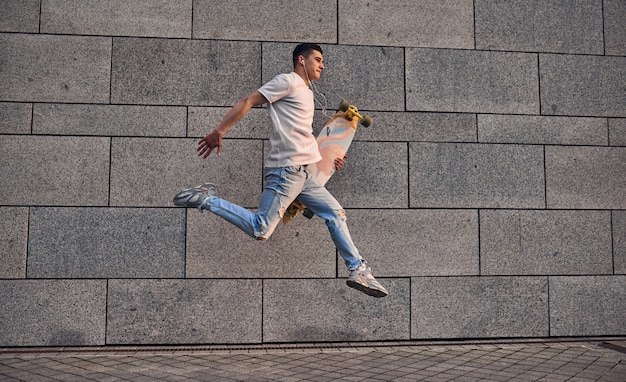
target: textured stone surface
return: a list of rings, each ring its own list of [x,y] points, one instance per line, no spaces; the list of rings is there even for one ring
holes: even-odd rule
[[[213,41],[165,39],[113,38],[111,98],[113,103],[136,104],[219,106],[231,106],[238,100],[261,86],[261,44],[253,42]]]
[[[85,135],[126,136],[185,136],[186,109],[179,107],[163,107],[112,105],[79,105],[57,104],[35,104],[33,114],[33,134]]]
[[[615,146],[626,146],[626,118],[609,118],[609,137],[610,145]]]
[[[92,346],[105,344],[106,316],[106,280],[0,280],[0,346]]]
[[[613,234],[614,268],[615,274],[626,274],[626,211],[612,211]]]
[[[26,278],[26,263],[28,240],[28,222],[29,212],[28,208],[14,207],[0,207],[0,259],[0,278],[4,278],[8,279],[15,278]]]
[[[415,276],[427,276],[431,275],[442,276],[478,275],[479,269],[478,246],[478,219],[476,210],[374,210],[365,209],[347,211],[348,223],[354,241],[363,256],[370,264],[376,277]]]
[[[414,2],[409,2],[400,0],[384,1],[339,0],[339,44],[425,47],[472,49],[474,45],[474,34],[473,3],[469,0],[433,0]]]
[[[619,0],[603,0],[604,18],[605,40],[605,53],[611,55],[626,55],[626,23],[623,22],[626,18],[626,2]]]
[[[202,213],[190,209],[187,216],[187,242],[186,273],[187,277],[217,278],[276,278],[287,276],[296,278],[312,277],[335,277],[337,272],[336,263],[336,250],[323,220],[315,216],[311,221],[301,216],[287,225],[279,223],[273,235],[266,241],[260,242],[250,237],[238,228],[219,217],[208,212]]]
[[[225,137],[228,138],[241,138],[268,139],[271,132],[271,121],[265,108],[253,108],[239,121],[229,130]],[[190,137],[203,137],[214,129],[230,109],[223,107],[219,108],[209,107],[190,107],[188,117],[188,128],[187,135]]]
[[[262,315],[261,300],[262,284],[260,280],[110,280],[108,290],[107,317],[107,344],[165,344],[248,343],[262,341]]]
[[[41,33],[49,33],[90,35],[143,36],[181,38],[191,38],[191,28],[192,0],[173,1],[163,0],[137,1],[115,0],[92,0],[84,1],[42,0]]]
[[[326,187],[336,198],[344,208],[406,208],[408,204],[407,177],[407,147],[406,143],[381,142],[353,142],[347,154],[347,164],[328,181]]]
[[[550,277],[550,336],[578,336],[611,335],[623,334],[626,327],[626,314],[626,276],[591,276],[567,277]]]
[[[251,3],[244,0],[239,0],[224,2],[205,0],[195,0],[193,10],[194,16],[193,37],[204,39],[279,41],[307,42],[324,43],[335,43],[337,39],[337,8],[336,1],[330,0],[323,0],[316,2],[314,6],[309,6],[298,0],[275,0]]]
[[[509,336],[514,337],[528,337],[547,336],[549,332],[548,305],[548,282],[546,277],[485,277],[463,278],[456,277],[436,278],[412,278],[412,308],[411,335],[413,339],[436,338],[477,338]]]
[[[184,234],[184,211],[176,209],[82,208],[34,208],[31,210],[29,236],[28,278],[140,278],[183,277],[185,241]]]
[[[620,0],[418,0],[323,0],[311,4],[290,0],[244,1],[0,0],[0,281],[35,281],[17,285],[16,302],[0,306],[0,336],[5,346],[109,344],[118,343],[269,343],[273,341],[379,341],[415,338],[515,338],[592,332],[626,334],[626,326],[613,317],[625,310],[621,301],[626,270],[626,95],[624,86],[626,1]],[[270,122],[265,107],[254,107],[225,137],[223,155],[201,159],[196,156],[197,141],[213,129],[236,102],[278,74],[292,71],[292,51],[299,41],[321,43],[326,65],[321,81],[315,83],[315,133],[344,98],[375,119],[371,128],[360,127],[345,167],[327,185],[344,207],[354,242],[392,294],[389,300],[372,299],[345,286],[346,269],[321,218],[299,219],[286,226],[281,223],[269,241],[259,243],[213,214],[174,207],[172,197],[183,189],[207,182],[218,184],[218,195],[254,211],[263,188],[263,160],[269,149]],[[553,292],[547,279],[595,277],[601,280]],[[74,293],[74,285],[98,285],[97,292]],[[91,304],[72,311],[75,302]]]
[[[0,141],[0,166],[3,172],[0,190],[0,204],[9,205],[56,205],[101,206],[106,205],[108,200],[109,156],[110,139],[98,137],[65,137],[27,136],[4,136]]]
[[[410,207],[447,208],[543,208],[545,204],[544,197],[543,152],[542,147],[501,145],[411,143],[409,151],[410,159]]]
[[[0,134],[29,134],[31,130],[32,104],[22,103],[0,103]]]
[[[2,0],[2,12],[0,12],[0,31],[5,32],[14,32],[37,33],[39,30],[39,20],[40,0]]]
[[[540,54],[540,58],[542,114],[557,115],[626,117],[626,109],[624,101],[626,97],[626,88],[623,84],[626,61],[626,57],[614,57]]]
[[[373,298],[346,286],[345,281],[336,279],[296,280],[264,280],[264,342],[313,342],[336,341],[367,341],[393,339],[409,339],[409,316],[410,284],[408,279],[380,279],[390,293],[386,298]]]
[[[218,157],[214,154],[205,160],[196,156],[196,142],[188,139],[124,138],[114,138],[112,145],[111,182],[111,206],[173,206],[172,200],[175,194],[187,188],[208,182],[218,185],[218,194],[226,196],[232,201],[247,207],[256,207],[262,186],[262,143],[257,141],[237,140],[225,140],[222,156]]]
[[[530,211],[487,210],[481,211],[480,220],[481,275],[566,275],[611,274],[613,270],[610,229],[610,213],[606,211]]]
[[[535,114],[539,112],[539,97],[537,63],[537,56],[533,54],[500,52],[422,49],[410,48],[406,50],[406,110],[417,111],[480,112],[486,113]]]
[[[10,34],[0,34],[0,50],[2,57],[0,64],[0,100],[9,101],[44,102],[83,102],[104,103],[109,101],[110,86],[111,38],[99,37],[64,36]]]
[[[607,145],[607,123],[605,118],[546,117],[542,116],[487,115],[478,115],[478,138],[480,142],[503,143],[544,144],[569,145]]]
[[[476,118],[473,114],[450,113],[391,112],[372,112],[366,111],[365,114],[370,116],[373,120],[372,126],[366,128],[359,125],[355,139],[365,141],[420,141],[443,142],[476,142]],[[325,121],[320,121],[319,126],[323,125]]]
[[[476,49],[519,51],[589,54],[603,54],[603,30],[602,1],[568,0],[540,0],[518,1],[476,0],[475,5],[476,39]]]
[[[325,67],[320,81],[315,83],[317,91],[326,97],[316,96],[319,102],[326,103],[328,110],[333,112],[341,100],[345,99],[354,104],[360,109],[369,110],[404,111],[404,53],[402,48],[386,47],[371,47],[332,45],[321,45],[323,52]],[[293,71],[292,52],[297,44],[269,43],[263,43],[263,82],[267,82],[277,74]],[[321,109],[320,103],[316,103],[316,108]]]
[[[567,147],[547,146],[546,151],[546,195],[548,208],[585,209],[622,209],[626,208],[626,148],[620,147]]]

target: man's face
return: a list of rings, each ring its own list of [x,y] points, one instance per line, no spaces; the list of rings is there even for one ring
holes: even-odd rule
[[[312,50],[309,55],[308,58],[304,58],[305,64],[305,68],[307,72],[308,76],[311,81],[315,81],[320,79],[322,71],[324,70],[324,66],[322,53],[318,51]]]

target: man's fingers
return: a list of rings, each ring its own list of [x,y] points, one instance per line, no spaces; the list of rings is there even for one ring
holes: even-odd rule
[[[196,149],[197,151],[197,155],[206,159],[213,151],[213,150],[217,148],[217,155],[221,157],[222,149],[222,142],[221,137],[215,145],[205,139],[200,140]]]

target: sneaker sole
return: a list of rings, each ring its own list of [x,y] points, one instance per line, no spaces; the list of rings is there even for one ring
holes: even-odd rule
[[[195,206],[188,205],[189,200],[193,198],[195,194],[186,190],[174,196],[173,202],[175,206],[191,208],[195,208]],[[182,195],[180,195],[184,193],[186,194]]]
[[[356,289],[370,296],[380,298],[385,297],[389,294],[387,292],[380,290],[367,287],[357,282],[351,280],[347,280],[346,283],[349,287]]]

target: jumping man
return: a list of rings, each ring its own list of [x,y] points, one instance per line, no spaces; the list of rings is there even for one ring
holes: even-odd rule
[[[182,191],[174,197],[174,205],[209,211],[234,224],[253,238],[260,240],[269,239],[290,203],[297,198],[315,214],[325,220],[333,242],[346,264],[349,274],[347,285],[375,297],[384,297],[389,293],[373,276],[369,267],[359,253],[352,240],[346,222],[345,211],[329,191],[308,175],[307,165],[320,161],[321,157],[312,127],[314,112],[314,95],[310,88],[311,82],[319,80],[324,67],[322,48],[315,44],[300,44],[292,51],[294,69],[291,73],[278,75],[257,90],[239,100],[223,118],[216,128],[199,141],[197,148],[198,157],[207,158],[215,149],[218,156],[222,153],[223,135],[253,107],[266,104],[273,128],[270,137],[270,151],[265,161],[265,186],[256,213],[217,197],[215,185],[209,183]],[[335,167],[339,170],[345,163],[344,158],[336,158]]]

